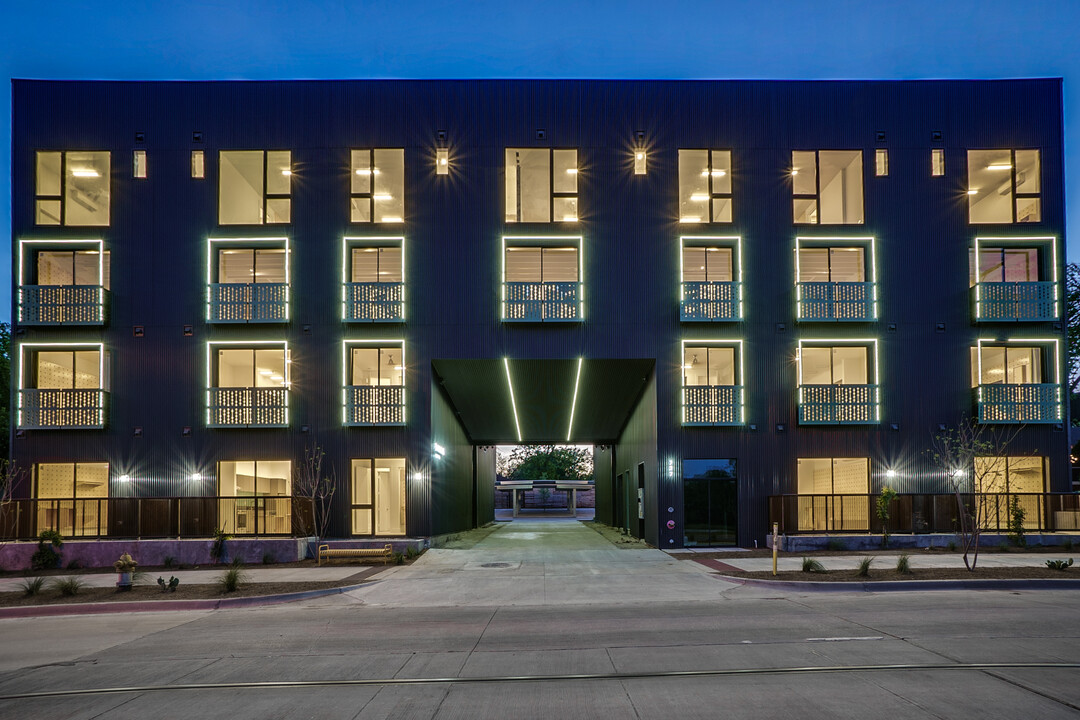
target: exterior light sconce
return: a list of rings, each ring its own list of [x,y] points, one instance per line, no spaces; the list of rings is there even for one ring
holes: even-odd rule
[[[424,477],[422,472],[417,471],[412,475],[412,479],[415,481],[422,481]]]
[[[887,469],[885,473],[885,477],[891,479],[895,478],[897,475],[896,471],[890,468],[891,469]]]
[[[191,474],[190,479],[193,481],[197,482],[201,481],[204,477],[198,472],[196,472]]]
[[[445,448],[438,443],[432,443],[432,454],[435,459],[442,459],[445,455],[446,451]]]
[[[438,148],[436,151],[436,171],[437,175],[449,175],[448,157],[448,148]]]
[[[645,175],[647,171],[647,156],[646,151],[642,148],[635,149],[634,160],[634,175]]]
[[[126,483],[130,481],[131,479],[129,475],[127,474],[122,474],[117,478],[119,482]]]

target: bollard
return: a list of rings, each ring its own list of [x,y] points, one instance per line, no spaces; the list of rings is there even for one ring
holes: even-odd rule
[[[773,538],[772,571],[773,576],[777,576],[777,564],[778,542],[778,523],[774,522],[773,527],[772,540]]]

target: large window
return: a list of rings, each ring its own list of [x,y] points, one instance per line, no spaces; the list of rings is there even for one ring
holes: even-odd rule
[[[1043,494],[1046,490],[1046,458],[1038,456],[999,456],[995,457],[975,457],[973,469],[973,482],[978,504],[978,515],[984,529],[1010,531],[1011,506],[1014,502],[1024,513],[1024,528],[1037,529],[1042,527],[1045,507]]]
[[[359,341],[345,341],[345,383],[344,421],[346,425],[399,425],[404,423],[404,381],[406,368],[403,343],[366,343]]]
[[[285,535],[291,533],[291,498],[292,490],[291,461],[279,461],[261,460],[257,461],[224,461],[218,463],[219,525],[226,533],[239,535],[254,534],[272,534]]]
[[[19,415],[19,427],[30,429],[41,428],[101,428],[104,424],[105,399],[104,354],[100,345],[90,346],[48,344],[25,344],[21,347]]]
[[[862,150],[815,151],[792,151],[793,214],[795,224],[860,224],[864,223],[862,164]]]
[[[350,221],[354,223],[402,223],[404,218],[404,149],[355,149],[351,151],[350,190]]]
[[[25,324],[76,324],[89,325],[102,324],[105,319],[104,309],[105,293],[109,286],[108,253],[102,251],[102,241],[49,241],[21,240],[19,248],[19,322]]]
[[[398,536],[406,534],[406,508],[405,504],[406,486],[406,460],[402,458],[377,458],[373,459],[353,459],[351,465],[351,527],[353,535]]]
[[[505,200],[506,204],[505,221],[509,223],[526,222],[546,223],[551,222],[574,222],[578,221],[577,149],[521,148],[507,148],[505,152]]]
[[[871,321],[877,318],[875,275],[873,264],[874,238],[854,238],[841,244],[837,240],[799,237],[796,248],[796,272],[798,315],[800,321]]]
[[[869,526],[869,458],[799,458],[797,470],[797,494],[808,497],[799,497],[799,530],[840,531],[867,530]]]
[[[682,421],[684,425],[735,425],[743,422],[743,389],[741,379],[741,347],[738,343],[714,344],[687,341],[683,343],[682,354],[683,388],[683,414]]]
[[[48,529],[56,530],[66,537],[103,536],[108,532],[109,463],[40,463],[34,466],[36,509],[36,534]]]
[[[106,226],[110,225],[110,153],[89,151],[38,151],[36,156],[35,211],[35,225]]]
[[[736,459],[696,460],[682,460],[684,509],[684,546],[714,546],[735,545],[737,541],[738,505]]]
[[[210,243],[211,251],[207,319],[211,322],[283,322],[289,319],[289,252],[287,239],[283,239],[261,240],[259,246],[253,246],[244,241],[211,239]]]
[[[1053,423],[1062,421],[1062,389],[1058,380],[1057,342],[1053,341],[1016,341],[1007,342],[981,342],[971,349],[972,386],[977,388],[978,420],[982,423]]]
[[[972,349],[972,385],[1011,384],[1024,384],[1041,383],[1043,376],[1043,352],[1041,347],[1021,346],[998,346],[983,345]]]
[[[1049,321],[1058,319],[1061,289],[1057,283],[1056,238],[1051,237],[999,238],[985,238],[979,237],[969,254],[969,283],[975,290],[975,303],[976,319],[980,321]]]
[[[292,174],[291,151],[234,150],[220,152],[219,220],[220,225],[259,225],[291,222],[291,184]]]
[[[370,244],[362,238],[345,238],[345,256],[344,319],[348,321],[399,322],[404,319],[403,251],[401,238],[380,239],[378,244]]]
[[[208,347],[211,385],[208,389],[207,411],[209,427],[280,427],[288,424],[288,352],[284,343],[268,342],[267,343],[237,344],[211,343]]]
[[[967,154],[968,160],[968,188],[969,222],[974,224],[1039,222],[1041,218],[1040,150],[1003,150],[969,150]]]
[[[682,223],[732,222],[731,150],[679,149],[679,216]]]
[[[864,424],[879,422],[879,388],[877,384],[875,355],[876,345],[873,341],[812,341],[800,341],[799,354],[799,422],[803,424]]]
[[[576,321],[581,319],[580,264],[580,239],[574,238],[574,245],[560,246],[546,246],[534,244],[518,245],[504,242],[503,320],[530,321]]]
[[[724,321],[741,320],[742,314],[741,265],[739,261],[740,241],[738,237],[687,237],[682,238],[680,317],[682,321]]]

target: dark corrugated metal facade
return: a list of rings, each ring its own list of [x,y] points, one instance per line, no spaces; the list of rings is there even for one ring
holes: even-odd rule
[[[598,457],[597,472],[616,476],[645,463],[646,539],[662,547],[682,545],[681,461],[688,458],[737,458],[741,545],[764,537],[768,494],[794,491],[797,457],[870,457],[876,491],[884,466],[902,467],[917,491],[944,489],[925,452],[934,429],[971,411],[968,348],[978,336],[1064,337],[1060,325],[1046,322],[988,329],[974,326],[968,296],[968,253],[976,235],[1051,235],[1059,238],[1057,273],[1063,278],[1065,225],[1061,81],[1052,80],[875,82],[543,81],[332,81],[161,83],[13,81],[13,257],[22,238],[101,238],[111,254],[110,320],[104,328],[17,328],[16,342],[103,342],[110,352],[111,404],[105,431],[28,431],[12,440],[13,457],[22,465],[53,461],[109,461],[113,494],[194,495],[214,493],[215,464],[221,460],[298,458],[316,442],[337,470],[339,498],[348,498],[349,460],[360,457],[407,457],[408,532],[421,535],[455,531],[490,517],[490,501],[480,487],[491,480],[448,400],[433,385],[431,360],[443,358],[655,358],[655,374],[619,439]],[[206,342],[254,339],[287,340],[293,357],[288,430],[215,430],[205,427]],[[524,326],[499,322],[500,238],[506,234],[582,235],[586,320],[575,324]],[[291,322],[277,326],[226,327],[205,323],[207,238],[288,235],[291,249]],[[795,352],[799,338],[875,337],[878,341],[883,413],[878,427],[800,427],[797,422]],[[796,235],[875,236],[881,313],[877,322],[840,327],[796,323],[793,252]],[[111,225],[104,228],[34,226],[34,151],[79,149],[112,151]],[[684,428],[680,425],[681,339],[742,339],[749,401],[745,428]],[[1042,222],[1022,225],[970,225],[966,207],[966,150],[970,148],[1040,148],[1042,155]],[[405,427],[341,427],[341,343],[344,338],[402,338],[407,354]],[[391,235],[405,237],[406,323],[348,328],[341,321],[342,237]],[[291,225],[247,227],[217,225],[218,152],[222,149],[290,149],[293,163]],[[680,324],[678,302],[681,234],[741,235],[746,321],[726,324]],[[579,223],[504,224],[503,164],[506,147],[577,147]],[[840,226],[792,225],[791,150],[862,149],[865,224]],[[396,226],[349,224],[349,148],[405,148],[405,222]],[[678,222],[678,148],[731,148],[734,222],[688,227]],[[1051,424],[1025,426],[1012,447],[1049,457],[1050,491],[1068,490],[1068,434]],[[597,517],[615,519],[616,486],[597,483]],[[148,151],[149,178],[132,179],[132,150]],[[190,151],[206,151],[206,179],[190,178]],[[930,148],[944,148],[946,175],[930,177]],[[874,177],[874,148],[889,149],[889,176]],[[450,175],[435,175],[437,146],[450,148]],[[632,174],[633,150],[647,149],[648,174]],[[348,534],[348,509],[341,500],[332,533]],[[443,462],[431,460],[432,441],[450,450]]]

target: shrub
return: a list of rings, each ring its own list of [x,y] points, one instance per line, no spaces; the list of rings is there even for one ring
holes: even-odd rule
[[[161,575],[157,580],[157,584],[162,588],[162,592],[175,592],[181,580],[172,575],[167,583]]]
[[[897,558],[896,571],[900,574],[911,574],[912,570],[910,566],[910,559],[908,554],[904,553]]]
[[[876,513],[879,520],[882,524],[882,547],[888,547],[888,525],[890,517],[890,504],[896,496],[896,492],[890,488],[886,487],[882,487],[879,495],[876,500]]]
[[[409,545],[406,550],[406,557],[410,560],[414,559],[423,553],[421,550],[417,550],[414,546]]]
[[[38,549],[31,558],[31,569],[54,569],[60,567],[61,557],[57,551],[63,544],[63,539],[59,532],[54,530],[46,530],[41,532],[39,536]]]
[[[262,554],[262,564],[267,565],[276,563],[276,557],[274,553],[267,551]]]
[[[217,583],[222,592],[229,593],[237,590],[247,581],[247,577],[239,563],[235,563],[217,578]]]
[[[1048,568],[1060,571],[1064,571],[1073,565],[1073,559],[1069,558],[1068,560],[1047,560],[1046,565]]]
[[[166,568],[172,568],[175,562],[175,558],[171,556],[165,556],[163,560],[163,566]]]
[[[42,591],[45,581],[45,577],[25,578],[19,586],[20,588],[26,596],[36,596]]]
[[[858,577],[869,577],[869,571],[874,559],[873,557],[863,557],[859,563],[856,573]]]
[[[826,549],[832,551],[842,551],[847,548],[843,540],[832,538],[827,541],[826,545]]]
[[[1071,537],[1066,537],[1062,544],[1063,549],[1071,551],[1073,548],[1073,541]]]
[[[955,541],[954,540],[950,540],[947,545],[947,549],[951,552],[955,552],[957,549],[957,545]]]
[[[826,572],[824,566],[816,559],[808,557],[802,557],[802,571],[812,573],[822,573]]]
[[[80,577],[74,576],[68,576],[70,577],[58,578],[53,581],[52,586],[59,591],[61,595],[66,597],[77,595],[82,589],[86,587],[86,583]]]
[[[1019,499],[1015,496],[1011,498],[1008,509],[1008,539],[1015,545],[1019,547],[1026,546],[1026,540],[1024,532],[1024,522],[1026,517],[1026,513],[1024,509],[1019,503]]]
[[[405,561],[405,555],[400,552],[394,552],[391,557],[391,562],[395,565],[403,565]]]
[[[226,533],[223,527],[215,530],[212,544],[210,550],[210,554],[211,558],[220,563],[226,558],[226,541],[230,539],[230,535]]]

